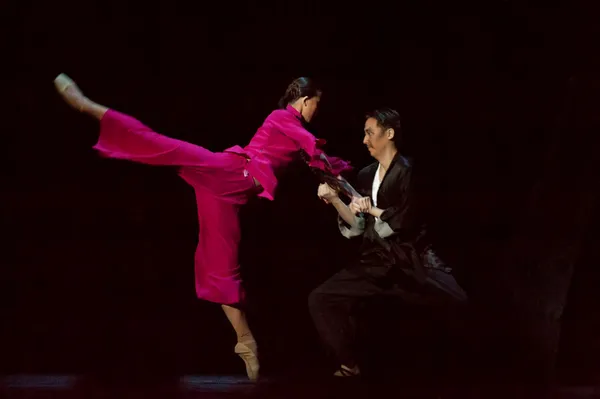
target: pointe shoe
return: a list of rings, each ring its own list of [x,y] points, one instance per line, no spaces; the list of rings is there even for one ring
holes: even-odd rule
[[[246,370],[248,377],[251,381],[255,381],[258,379],[259,369],[260,367],[257,355],[257,346],[255,341],[248,341],[246,342],[238,342],[235,347],[235,353],[239,355],[241,359],[245,362]]]
[[[54,83],[59,93],[61,93],[65,91],[69,86],[73,86],[76,87],[76,85],[72,79],[67,75],[63,73],[61,73],[55,78]]]
[[[69,105],[78,110],[82,112],[85,105],[88,100],[81,91],[72,79],[65,74],[61,73],[54,79],[54,84],[58,92]]]

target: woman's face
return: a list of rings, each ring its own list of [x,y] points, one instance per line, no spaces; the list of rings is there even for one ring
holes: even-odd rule
[[[301,112],[302,116],[306,122],[310,122],[314,117],[317,111],[319,102],[321,97],[320,95],[312,97],[304,97],[302,100],[302,105]]]

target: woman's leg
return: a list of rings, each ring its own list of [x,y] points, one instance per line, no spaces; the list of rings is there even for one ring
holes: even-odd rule
[[[246,319],[245,312],[238,308],[228,305],[222,305],[223,310],[236,333],[238,342],[254,342],[254,338],[248,324]]]
[[[89,100],[68,76],[61,74],[55,80],[55,85],[59,93],[70,106],[82,112],[90,115],[100,121],[100,131],[98,141],[94,147],[102,156],[117,159],[125,159],[130,161],[152,165],[184,167],[188,166],[209,173],[220,167],[223,162],[223,157],[197,145],[168,137],[156,132],[135,118]]]
[[[237,336],[237,343],[235,347],[235,351],[245,363],[246,367],[246,371],[249,379],[253,381],[257,380],[260,367],[258,359],[258,351],[257,344],[248,325],[245,314],[242,310],[228,305],[222,305],[222,308],[235,331]]]
[[[219,303],[235,303],[241,300],[237,261],[237,247],[239,243],[239,234],[238,206],[224,202],[213,195],[208,193],[197,198],[201,229],[206,231],[200,235],[200,241],[196,255],[196,289],[199,298]],[[205,163],[214,169],[220,159],[211,152],[200,147],[158,135],[133,118],[120,114],[115,116],[114,124],[105,129],[108,133],[125,129],[137,133],[131,144],[122,141],[124,134],[116,134],[119,139],[118,144],[109,141],[110,146],[122,151],[115,155],[100,145],[95,146],[115,157],[136,160],[146,163],[188,165],[201,166]],[[237,344],[235,350],[245,362],[249,378],[255,380],[258,376],[259,365],[257,357],[257,346],[243,311],[232,306],[221,305],[237,336]],[[101,121],[109,109],[88,99],[67,75],[61,73],[54,81],[57,91],[70,106],[79,111],[90,115]]]
[[[258,377],[259,367],[257,352],[257,345],[250,329],[244,311],[235,305],[244,302],[244,292],[241,283],[238,260],[238,249],[241,236],[238,214],[240,206],[226,202],[212,193],[199,189],[196,194],[199,218],[200,232],[195,264],[196,284],[196,291],[198,298],[221,304],[223,310],[236,333],[237,341],[235,352],[245,361],[248,378],[255,381]]]

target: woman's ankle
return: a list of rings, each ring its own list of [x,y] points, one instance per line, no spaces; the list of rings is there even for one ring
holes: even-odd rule
[[[99,120],[101,120],[104,116],[108,110],[108,107],[103,106],[96,103],[86,98],[82,107],[81,112],[86,113],[90,115]]]

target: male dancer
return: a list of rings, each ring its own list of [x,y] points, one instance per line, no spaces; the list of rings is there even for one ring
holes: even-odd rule
[[[339,197],[337,191],[324,183],[319,186],[318,196],[335,207],[338,212],[338,222],[341,233],[348,238],[362,235],[361,258],[353,265],[340,271],[313,291],[309,297],[309,308],[317,329],[323,341],[334,353],[340,365],[335,375],[342,377],[358,376],[360,372],[357,360],[352,350],[354,330],[353,309],[359,302],[376,295],[394,295],[415,303],[444,303],[449,301],[466,302],[466,294],[451,275],[451,271],[434,255],[426,238],[425,227],[416,208],[412,166],[399,152],[401,133],[400,115],[395,111],[385,108],[370,113],[365,122],[363,142],[376,161],[359,172],[357,189],[364,197],[354,197],[348,207]]]

